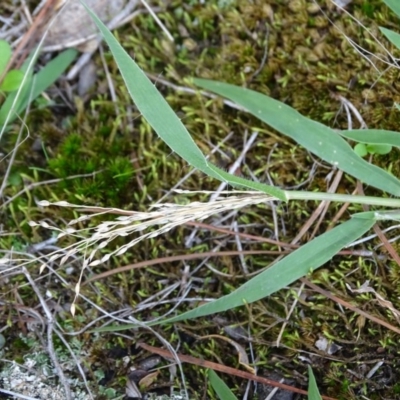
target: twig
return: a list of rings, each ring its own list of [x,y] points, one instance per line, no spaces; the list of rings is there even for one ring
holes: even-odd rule
[[[16,142],[12,150],[11,151],[11,155],[10,160],[7,165],[6,171],[2,179],[3,179],[2,183],[0,187],[0,200],[3,196],[3,192],[7,185],[9,176],[17,154],[17,152],[19,148],[29,137],[30,136],[28,127],[27,127],[25,122],[29,111],[30,106],[30,102],[29,100],[27,109],[24,115],[24,119],[20,122],[22,122],[17,136]],[[22,138],[22,134],[25,127],[27,128],[28,132],[27,136],[23,139]]]
[[[305,395],[307,395],[307,391],[262,377],[250,373],[209,361],[178,353],[175,355],[179,358],[180,362],[186,362],[191,364],[200,366],[231,375],[258,382],[263,384],[281,388],[281,389]],[[158,354],[168,359],[175,359],[175,356],[169,350],[154,347],[143,343],[138,343],[138,346],[152,353]],[[333,398],[325,396],[320,396],[325,400],[337,400]]]
[[[364,311],[359,308],[352,305],[348,302],[339,298],[331,293],[319,287],[311,282],[305,278],[301,278],[300,281],[304,283],[307,286],[331,300],[338,304],[339,304],[372,321],[391,330],[396,333],[400,335],[400,329],[387,322],[376,317]]]
[[[142,3],[146,8],[155,21],[159,26],[171,42],[174,42],[174,39],[172,35],[154,12],[152,8],[148,5],[147,1],[143,0],[141,0]]]
[[[28,396],[24,395],[14,392],[1,388],[0,389],[0,393],[3,393],[7,395],[12,396],[15,398],[18,398],[26,400],[37,400],[39,399]],[[7,397],[8,399],[8,396]]]
[[[186,396],[187,397],[184,398],[189,399],[189,397],[185,381],[185,378],[182,366],[181,360],[177,353],[170,343],[163,338],[159,333],[150,327],[138,320],[132,317],[129,317],[130,320],[142,328],[147,330],[149,331],[159,339],[163,345],[167,347],[169,353],[171,358],[178,364],[181,375],[183,388],[184,391]]]
[[[54,328],[54,332],[57,334],[60,339],[64,344],[68,350],[70,354],[74,360],[77,367],[84,381],[85,386],[87,391],[89,395],[92,400],[94,399],[94,397],[92,393],[84,371],[82,367],[80,362],[76,356],[73,350],[66,339],[64,337],[58,330]]]
[[[35,282],[31,277],[27,269],[23,266],[22,271],[27,278],[32,288],[36,294],[46,315],[47,319],[47,350],[50,357],[56,370],[61,382],[64,387],[66,399],[68,400],[72,400],[72,397],[70,387],[68,381],[56,356],[53,341],[54,321],[53,316],[48,307],[46,302],[42,296]]]
[[[269,32],[269,28],[267,24],[266,23],[265,46],[263,55],[259,66],[257,69],[247,80],[248,83],[252,81],[262,70],[264,67],[268,57],[268,52],[269,48],[268,44]]]

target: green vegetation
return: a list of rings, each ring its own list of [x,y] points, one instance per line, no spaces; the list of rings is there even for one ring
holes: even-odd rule
[[[23,80],[24,75],[22,71],[15,70],[6,71],[8,62],[11,58],[12,53],[11,46],[4,40],[0,40],[0,76],[2,77],[0,85],[0,92],[11,92],[17,90],[20,86]]]
[[[14,70],[7,71],[7,66],[11,58],[11,48],[9,44],[2,39],[0,42],[0,56],[1,60],[0,67],[0,93],[7,92],[8,94],[0,109],[0,140],[8,124],[10,124],[20,115],[24,112],[28,105],[51,86],[64,72],[72,62],[77,54],[76,50],[71,49],[67,50],[60,54],[51,61],[36,74],[32,74],[33,68],[33,64],[38,54],[38,50],[34,52],[20,70]]]
[[[34,139],[41,139],[37,150],[31,151],[32,139],[18,147],[18,156],[11,169],[5,192],[4,229],[11,234],[0,236],[1,248],[19,250],[20,257],[7,259],[11,266],[30,265],[33,245],[51,239],[50,226],[62,232],[54,258],[54,248],[38,252],[47,278],[35,272],[35,279],[62,304],[74,304],[75,318],[60,316],[62,331],[77,332],[106,312],[117,312],[126,304],[134,310],[137,322],[126,319],[102,326],[101,322],[78,336],[91,344],[86,364],[95,383],[106,358],[117,372],[111,388],[101,390],[105,397],[120,393],[127,367],[108,358],[114,348],[129,348],[132,338],[118,335],[115,331],[133,329],[135,340],[153,342],[153,336],[140,324],[145,322],[173,344],[180,343],[185,353],[241,367],[225,348],[212,339],[206,345],[199,337],[227,328],[204,316],[217,313],[232,323],[248,327],[257,358],[253,363],[263,372],[279,370],[287,377],[300,370],[296,383],[306,389],[307,365],[297,357],[304,352],[312,354],[311,360],[322,394],[344,398],[379,398],[391,392],[378,378],[367,380],[361,372],[351,373],[360,364],[370,365],[362,355],[372,353],[376,359],[397,357],[396,333],[359,313],[360,308],[379,320],[397,324],[399,266],[377,247],[381,242],[376,239],[336,257],[337,253],[367,232],[378,221],[387,229],[391,220],[398,220],[399,213],[386,207],[399,207],[398,152],[399,143],[397,99],[397,71],[391,71],[375,84],[376,77],[362,57],[354,52],[342,35],[356,36],[366,50],[380,55],[382,51],[354,21],[336,12],[328,3],[322,7],[343,30],[335,31],[325,16],[305,1],[292,1],[286,8],[213,1],[201,8],[175,3],[159,16],[177,38],[175,45],[162,38],[151,16],[141,16],[131,30],[118,32],[118,41],[102,28],[113,54],[104,54],[119,96],[112,103],[101,86],[86,106],[75,97],[72,112],[43,109],[37,99],[25,122]],[[392,26],[396,21],[379,2],[363,2],[362,6],[353,5],[355,18],[378,33],[379,29],[370,19],[372,14],[380,25]],[[339,104],[330,92],[339,92],[357,106],[369,126],[380,129],[345,130],[347,118],[336,114]],[[218,217],[234,211],[239,232],[258,236],[257,240],[214,231],[212,226],[195,228],[188,223],[207,216],[219,228]],[[32,307],[32,291],[24,276],[11,274],[1,297],[13,305],[13,290],[17,286],[19,298]],[[300,242],[295,238],[320,201],[333,202],[319,225]],[[259,134],[239,173],[226,172],[240,155],[241,139],[249,132]],[[191,396],[204,392],[202,371],[184,366]],[[239,380],[230,379],[223,385],[211,371],[209,378],[217,393],[216,384],[240,399],[243,389]],[[334,357],[316,349],[315,344],[321,335],[344,348]],[[334,194],[326,190],[327,173],[338,171],[327,164],[347,172]],[[210,204],[206,190],[214,190],[219,182],[229,183],[230,193]],[[187,162],[200,171],[192,174],[183,187],[197,193],[172,193],[168,191],[190,171]],[[359,309],[346,309],[305,282],[313,284]],[[355,153],[348,141],[360,143],[373,158],[371,164]],[[204,268],[189,276],[189,287],[182,277],[182,268],[195,268],[205,259]],[[149,205],[164,197],[177,206],[149,209]],[[2,145],[7,153],[16,146],[13,135],[5,135]],[[226,252],[237,250],[233,237],[242,239],[242,259]],[[320,399],[311,370],[308,395]],[[351,195],[358,180],[368,185],[365,194]],[[170,82],[192,90],[194,94],[168,89]],[[73,235],[65,233],[65,221],[75,220]],[[10,330],[17,317],[12,308],[6,319]],[[346,87],[354,74],[358,77],[357,90]],[[194,85],[220,96],[211,98],[199,93]],[[368,279],[374,291],[358,291]],[[194,229],[198,229],[196,240],[184,247]],[[394,46],[397,36],[380,30]],[[343,202],[350,202],[347,210],[336,219]],[[151,83],[138,66],[156,76]],[[168,259],[182,254],[182,265]],[[277,208],[269,207],[270,200],[281,200]],[[269,56],[258,72],[264,51]],[[207,260],[202,254],[222,251]],[[19,127],[6,123],[11,134]],[[111,214],[121,214],[126,219],[112,219]],[[193,201],[204,202],[195,212]],[[395,361],[390,361],[392,370],[400,370]],[[123,76],[123,82],[113,61],[113,56]],[[200,305],[201,299],[217,299]],[[128,102],[131,94],[137,109]],[[235,189],[257,191],[248,194]],[[81,296],[74,299],[73,288]],[[392,304],[383,303],[377,294]],[[42,207],[51,204],[64,207]]]

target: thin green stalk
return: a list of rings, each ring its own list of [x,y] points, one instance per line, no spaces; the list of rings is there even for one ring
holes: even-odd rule
[[[367,196],[353,195],[340,194],[321,192],[290,191],[285,191],[288,200],[305,200],[324,201],[343,202],[347,202],[355,204],[362,204],[382,206],[389,207],[400,207],[400,198],[387,198]]]

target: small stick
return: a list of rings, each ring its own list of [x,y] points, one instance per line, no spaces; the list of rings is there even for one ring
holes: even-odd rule
[[[252,374],[248,372],[229,367],[224,365],[201,359],[179,353],[173,354],[168,350],[154,347],[143,343],[138,343],[138,346],[148,351],[162,356],[170,360],[174,360],[175,362],[177,356],[180,362],[186,362],[191,364],[200,366],[231,375],[258,382],[263,384],[281,388],[281,389],[305,395],[308,395],[307,391],[291,386],[262,377]],[[320,396],[325,400],[335,400],[337,399],[325,396]]]
[[[22,270],[39,299],[47,318],[47,350],[50,357],[56,370],[61,382],[64,387],[66,399],[68,400],[72,400],[71,392],[69,384],[65,375],[64,374],[60,364],[55,353],[55,351],[52,337],[54,322],[53,316],[48,307],[46,302],[42,296],[36,284],[25,267],[23,267]]]

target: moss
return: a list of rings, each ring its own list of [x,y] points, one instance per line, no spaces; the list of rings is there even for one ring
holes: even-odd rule
[[[144,69],[155,77],[154,82],[180,117],[201,149],[208,155],[219,144],[212,160],[228,169],[242,151],[244,137],[255,131],[259,132],[257,142],[248,153],[239,173],[267,182],[271,178],[276,185],[325,191],[328,170],[299,146],[248,115],[226,107],[221,100],[174,91],[163,84],[164,80],[183,86],[191,86],[188,77],[196,76],[234,83],[268,94],[291,105],[305,115],[339,129],[347,129],[347,116],[340,109],[337,93],[353,103],[370,128],[399,129],[398,112],[392,104],[399,101],[398,71],[392,68],[380,77],[367,61],[350,46],[344,34],[356,41],[368,52],[388,57],[363,27],[325,1],[319,10],[313,1],[298,0],[267,3],[260,1],[238,1],[232,2],[209,1],[200,5],[195,2],[159,2],[164,11],[158,15],[176,40],[173,44],[167,41],[151,16],[143,15],[117,33],[119,41]],[[189,172],[190,168],[168,149],[148,126],[132,104],[111,55],[106,49],[105,58],[117,91],[117,101],[110,101],[99,57],[94,58],[99,70],[99,83],[87,103],[75,99],[73,112],[52,108],[31,110],[28,121],[31,137],[21,146],[5,196],[14,196],[29,183],[36,187],[15,198],[4,213],[5,228],[13,234],[0,237],[0,247],[23,251],[51,236],[48,230],[29,226],[29,220],[43,220],[64,229],[65,222],[79,216],[77,212],[62,208],[38,208],[35,199],[64,200],[79,204],[138,210],[147,209]],[[333,361],[323,356],[313,360],[318,381],[324,394],[344,398],[357,398],[365,389],[365,382],[347,371],[360,363],[370,363],[370,357],[389,357],[394,372],[400,370],[393,358],[398,356],[395,334],[384,330],[306,288],[298,295],[298,284],[290,290],[283,290],[264,300],[225,314],[231,323],[250,323],[254,351],[261,371],[278,370],[287,375],[297,376],[297,386],[304,386],[306,369],[297,356],[302,352],[315,353],[315,339],[321,334],[343,347]],[[190,252],[194,254],[209,251],[220,245],[226,250],[236,248],[232,237],[211,230],[201,230],[193,247],[187,250],[184,244],[193,227],[181,227],[168,234],[141,243],[126,254],[84,272],[85,276],[109,272],[108,278],[81,287],[81,293],[109,312],[120,310],[122,304],[135,308],[139,303],[182,279],[182,269],[199,267],[195,262],[165,262],[163,257]],[[378,304],[372,294],[351,294],[346,286],[359,287],[366,280],[373,282],[375,290],[399,308],[399,267],[386,260],[339,256],[308,278],[333,294],[383,319],[396,323],[394,317]],[[276,208],[277,223],[268,207],[256,207],[239,212],[236,219],[242,232],[273,240],[278,229],[279,239],[288,243],[296,236],[317,206],[314,201],[302,204],[292,203]],[[208,265],[229,277],[216,275],[204,267],[195,273],[190,296],[212,298],[230,293],[244,281],[241,260],[226,256],[214,258]],[[349,11],[373,33],[379,34],[378,25],[392,27],[399,22],[379,1],[353,1]],[[183,341],[183,331],[198,336],[218,332],[222,329],[214,320],[201,319],[163,328],[162,334],[175,345]],[[90,353],[87,363],[98,368],[109,354],[111,343],[127,347],[131,345],[107,334],[96,339],[86,333],[78,336]],[[225,344],[210,340],[182,346],[187,353],[237,366],[237,361]],[[171,311],[176,304],[173,300],[182,294],[180,286],[163,296],[155,296],[156,307],[135,312],[135,317],[144,320]],[[64,329],[77,331],[101,314],[79,300],[75,319],[59,320]],[[216,189],[216,181],[195,173],[184,182],[184,189]],[[194,367],[185,367],[188,378],[199,397],[205,394],[203,372]],[[274,260],[277,256],[261,254],[245,258],[250,272],[254,274]],[[375,157],[373,161],[398,175],[398,154],[396,150],[386,156]],[[72,259],[67,266],[73,270],[68,276],[63,266],[57,272],[74,286],[79,278],[81,262]],[[57,285],[49,278],[48,287],[64,304],[72,301],[71,291]],[[160,265],[133,268],[124,273],[112,274],[113,269],[160,258]],[[390,397],[398,387],[381,387],[377,378],[370,396]],[[280,250],[279,245],[243,240],[245,249]],[[332,204],[317,232],[324,232],[340,207]],[[3,287],[10,293],[22,284],[23,276],[11,278]],[[345,177],[337,191],[351,193],[356,182]],[[3,145],[7,153],[12,148],[18,128],[16,124]],[[135,340],[153,341],[151,334],[139,329],[135,331]],[[18,293],[28,306],[33,297],[30,289],[26,287]],[[124,375],[126,371],[121,363],[107,357],[107,363]],[[283,322],[287,323],[282,335],[280,349],[274,346]],[[231,379],[230,384],[240,398],[240,381]],[[197,300],[180,303],[180,312],[191,307]],[[58,245],[67,247],[75,238],[64,238]],[[133,238],[119,238],[113,245],[122,245]],[[373,60],[380,71],[386,68],[382,61]],[[122,383],[116,379],[112,384],[122,393]],[[105,217],[98,217],[81,228],[91,226]],[[296,300],[297,304],[288,322],[289,309]],[[348,212],[361,211],[361,206],[350,206]],[[40,140],[38,150],[31,150],[35,140]],[[377,242],[363,247],[370,253]],[[396,53],[390,44],[383,40],[389,51]],[[133,364],[142,355],[130,357]]]

